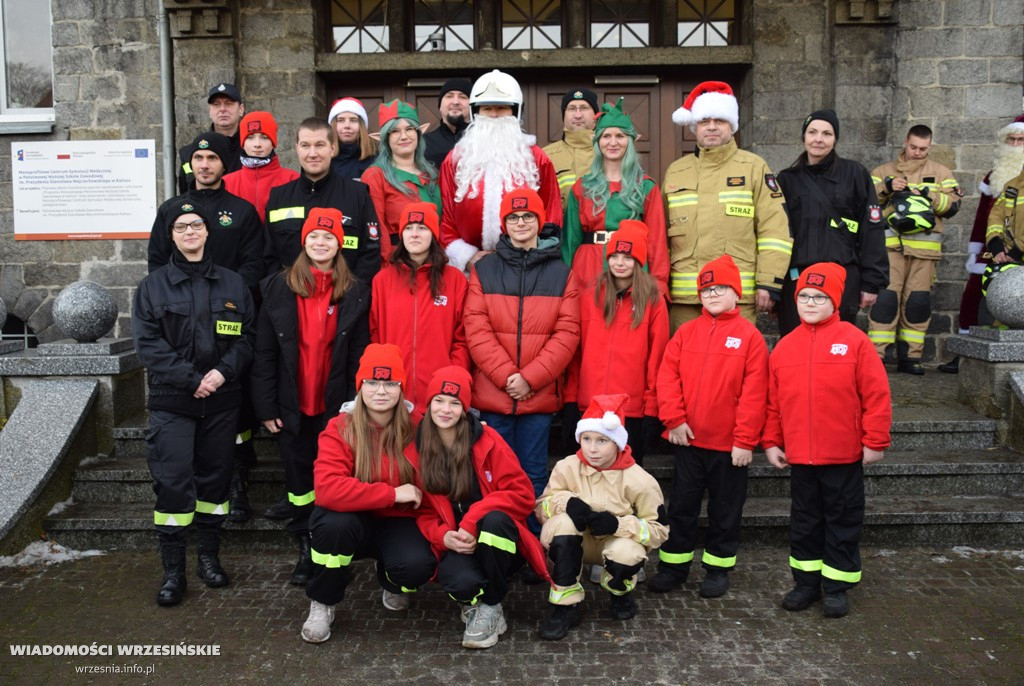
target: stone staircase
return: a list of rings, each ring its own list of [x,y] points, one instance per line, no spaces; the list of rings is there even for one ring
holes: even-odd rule
[[[865,469],[867,508],[864,544],[875,546],[1024,546],[1024,454],[996,447],[997,422],[976,414],[955,403],[955,378],[931,373],[922,379],[892,376],[894,403],[893,445],[883,461]],[[80,549],[150,548],[156,542],[152,527],[153,495],[145,459],[145,418],[141,416],[116,429],[113,455],[89,460],[76,471],[73,494],[75,504],[46,519],[46,530],[60,544]],[[762,455],[756,455],[750,474],[748,498],[744,513],[743,544],[786,547],[788,539],[788,475],[769,466]],[[255,440],[260,463],[251,476],[250,494],[257,513],[284,494],[283,473],[273,440],[262,434]],[[273,547],[292,545],[281,524],[257,516],[243,525],[227,525],[226,546]],[[668,492],[673,467],[666,443],[646,461],[646,466]],[[552,461],[566,453],[553,445]]]

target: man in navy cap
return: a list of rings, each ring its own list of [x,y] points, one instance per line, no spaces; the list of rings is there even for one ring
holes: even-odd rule
[[[563,133],[561,138],[543,148],[555,167],[563,207],[576,180],[589,172],[594,157],[593,134],[599,109],[597,93],[583,87],[570,90],[562,98],[561,105],[563,120]]]
[[[226,174],[241,169],[241,142],[239,138],[239,124],[245,112],[245,108],[240,91],[234,84],[221,82],[210,87],[208,95],[209,113],[211,121],[210,130],[227,137],[230,145],[228,158],[223,160]],[[194,179],[190,165],[191,146],[184,146],[179,151],[180,164],[178,175],[178,191],[183,194],[192,187]]]

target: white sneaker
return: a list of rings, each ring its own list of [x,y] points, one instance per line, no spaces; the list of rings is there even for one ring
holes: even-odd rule
[[[334,607],[323,604],[316,601],[311,601],[309,614],[303,625],[301,632],[302,639],[311,643],[321,643],[327,641],[331,635],[331,625],[335,617]]]
[[[407,594],[401,593],[394,593],[382,588],[382,603],[385,608],[391,611],[404,611],[408,609],[410,605],[410,598]]]
[[[472,617],[475,613],[477,606],[468,605],[460,604],[460,618],[463,624],[467,624],[468,625]]]
[[[507,631],[507,626],[503,613],[501,604],[491,605],[480,603],[471,615],[463,636],[462,645],[467,648],[488,648],[493,646],[497,643],[499,635]]]
[[[598,564],[592,564],[590,570],[590,581],[596,584],[600,584],[604,570],[603,566]]]

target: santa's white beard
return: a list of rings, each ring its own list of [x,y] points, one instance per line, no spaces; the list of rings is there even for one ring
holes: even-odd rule
[[[993,168],[989,177],[989,194],[994,197],[999,195],[1007,183],[1021,173],[1024,162],[1024,147],[1015,147],[1001,142],[996,153]]]

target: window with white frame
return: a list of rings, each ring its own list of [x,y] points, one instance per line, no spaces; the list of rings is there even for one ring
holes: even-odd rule
[[[0,133],[42,132],[51,130],[54,121],[53,96],[53,77],[50,3],[37,0],[0,0],[0,61],[3,67],[0,71]]]

